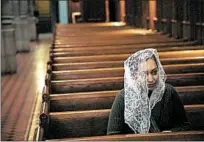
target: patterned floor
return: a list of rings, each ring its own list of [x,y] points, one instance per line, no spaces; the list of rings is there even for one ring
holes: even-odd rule
[[[44,34],[40,36],[40,40],[38,43],[32,42],[30,45],[30,52],[26,53],[18,53],[16,57],[17,61],[18,68],[17,69],[17,73],[11,75],[7,75],[1,76],[1,134],[1,141],[21,141],[25,140],[27,131],[32,113],[32,110],[34,105],[34,101],[42,91],[46,69],[46,63],[48,59],[48,54],[51,41],[51,34]]]

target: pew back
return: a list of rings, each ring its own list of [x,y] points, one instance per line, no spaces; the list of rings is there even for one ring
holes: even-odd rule
[[[97,136],[106,135],[108,120],[110,109],[105,109],[103,110],[96,110],[82,111],[78,111],[60,112],[50,113],[49,131],[48,134],[49,134],[48,139],[64,138],[73,137],[93,136]],[[187,113],[187,116],[189,120],[192,125],[192,129],[197,130],[204,129],[204,121],[202,121],[204,118],[204,105],[188,105],[184,107]]]

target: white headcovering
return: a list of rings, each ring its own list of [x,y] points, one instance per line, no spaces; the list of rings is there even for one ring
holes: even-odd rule
[[[128,58],[124,63],[124,67],[125,71],[124,76],[125,106],[124,117],[125,121],[129,126],[135,133],[148,133],[150,128],[150,123],[151,111],[157,102],[158,102],[162,99],[164,92],[165,88],[166,74],[160,62],[159,57],[159,56],[156,50],[151,48],[149,49],[141,50],[135,53]],[[157,73],[159,77],[157,84],[152,92],[150,99],[148,97],[147,74],[142,71],[141,66],[140,68],[141,63],[145,63],[146,62],[148,58],[152,58],[156,60],[156,64],[158,67],[158,73]]]

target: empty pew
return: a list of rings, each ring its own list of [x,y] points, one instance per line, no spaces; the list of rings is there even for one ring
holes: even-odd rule
[[[156,41],[156,39],[143,38],[145,39],[135,40],[115,40],[107,42],[108,41],[96,41],[92,40],[94,41],[87,40],[87,42],[76,42],[76,41],[72,43],[66,42],[66,40],[62,41],[57,41],[54,43],[53,44],[55,47],[56,48],[66,47],[67,44],[67,47],[80,47],[101,46],[119,45],[133,44],[150,43],[156,43],[160,42],[161,43],[168,42],[168,40],[162,39],[159,40],[159,37]],[[182,40],[176,40],[178,41],[173,40],[173,42],[179,42]]]
[[[189,50],[196,50],[200,49],[200,50],[204,49],[204,46],[200,45],[193,45],[197,43],[193,41],[189,42],[181,42],[173,43],[169,44],[168,42],[166,43],[155,43],[157,44],[151,43],[132,45],[128,45],[112,46],[102,46],[101,48],[95,47],[76,47],[78,48],[73,47],[57,48],[53,47],[50,49],[50,53],[70,52],[85,52],[89,51],[98,52],[98,51],[105,52],[104,50],[108,50],[112,51],[117,50],[123,50],[127,49],[127,50],[131,49],[136,51],[137,49],[152,48],[156,48],[158,52],[171,51]],[[120,55],[122,53],[121,51]],[[169,46],[170,45],[172,46]]]
[[[106,135],[108,119],[110,111],[110,109],[105,109],[103,110],[98,110],[78,111],[58,112],[53,113],[49,113],[49,126],[48,135],[47,139],[66,138],[76,137],[93,136],[97,136]],[[191,124],[192,130],[202,130],[204,127],[204,120],[203,122],[204,116],[204,105],[184,105],[185,109],[187,113],[188,120],[189,120]]]
[[[95,69],[77,70],[70,70],[56,71],[52,71],[51,74],[51,79],[54,80],[66,80],[83,79],[96,78],[101,77],[99,78],[105,77],[103,78],[112,77],[122,77],[124,74],[124,67],[119,67],[117,68],[103,68]],[[180,64],[169,65],[165,65],[163,66],[166,73],[169,74],[195,73],[203,73],[204,71],[204,63],[196,63],[194,64],[184,64],[178,65]]]
[[[74,40],[79,39],[77,40],[82,40],[87,39],[87,37],[91,38],[95,40],[100,40],[98,39],[106,40],[110,40],[110,35],[115,40],[121,39],[125,37],[128,38],[136,38],[142,36],[149,36],[147,37],[156,36],[162,36],[158,34],[160,33],[151,32],[143,29],[144,33],[140,32],[134,33],[127,30],[129,29],[122,29],[120,30],[115,30],[115,32],[111,30],[112,31],[100,31],[94,32],[92,31],[88,33],[84,32],[86,31],[81,31],[81,33],[80,34],[76,33],[70,33],[66,35],[64,34],[66,33],[65,31],[63,35],[57,35],[55,36],[55,40],[59,40],[63,39],[64,40],[68,40],[68,41],[73,39]],[[137,31],[137,29],[134,30]],[[96,33],[97,35],[97,36],[95,35]]]
[[[139,50],[147,48],[156,48],[158,52],[165,51],[169,51],[192,50],[196,50],[200,49],[200,50],[204,49],[204,46],[189,46],[195,44],[195,42],[179,42],[177,43],[171,43],[153,44],[144,44],[132,46],[132,45],[130,46],[126,45],[126,47],[121,46],[115,47],[116,46],[110,47],[112,46],[103,47],[99,48],[95,47],[86,47],[82,48],[82,47],[77,48],[73,47],[67,48],[55,48],[50,50],[50,55],[52,55],[54,57],[62,57],[79,56],[83,56],[96,55],[100,55],[119,54],[132,54]]]
[[[183,41],[182,39],[168,38],[164,36],[156,34],[154,35],[145,35],[127,36],[118,36],[120,37],[113,36],[108,35],[108,33],[107,31],[107,35],[103,36],[98,36],[100,37],[94,36],[91,41],[88,37],[84,38],[78,38],[77,36],[73,38],[69,37],[70,38],[63,38],[55,39],[54,44],[57,45],[63,44],[76,45],[80,45],[85,46],[81,44],[88,44],[86,43],[93,45],[91,44],[103,45],[107,45],[107,43],[112,44],[114,43],[115,45],[116,43],[119,44],[115,41],[118,41],[123,44],[125,43],[132,44],[142,43],[157,42],[165,42],[163,41],[170,42],[176,42]],[[147,41],[148,40],[150,41]]]
[[[204,131],[180,131],[180,132],[162,133],[157,133],[139,134],[124,134],[116,135],[98,136],[87,137],[71,138],[53,139],[47,140],[48,142],[51,141],[60,141],[58,140],[65,141],[102,141],[182,141],[186,140],[191,141],[200,141],[204,140]]]
[[[110,77],[108,78],[96,78],[88,79],[68,80],[51,80],[51,93],[64,93],[81,92],[94,91],[113,90],[122,89],[123,87],[123,77]],[[174,86],[189,86],[200,85],[204,85],[204,73],[188,73],[184,74],[169,74],[167,78],[167,83],[171,84]]]
[[[111,55],[102,55],[84,56],[66,57],[54,57],[50,56],[51,59],[53,63],[64,63],[85,62],[90,62],[107,61],[118,61],[125,60],[132,54],[113,54]],[[159,52],[159,56],[162,63],[163,61],[161,60],[177,60],[185,58],[185,59],[191,57],[195,58],[202,57],[204,56],[204,50],[190,50],[186,51],[181,51],[163,52]]]
[[[44,96],[45,94],[47,98],[49,97],[50,112],[72,111],[81,110],[86,110],[105,109],[110,109],[114,100],[116,95],[118,94],[120,90],[112,90],[110,91],[106,91],[86,92],[75,93],[59,94],[50,94],[50,95],[46,92],[43,93]],[[204,86],[186,86],[184,87],[176,87],[176,89],[184,105],[195,104],[204,104]]]
[[[88,69],[105,68],[112,68],[123,67],[124,65],[124,61],[122,60],[120,61],[104,61],[82,62],[64,63],[52,63],[52,61],[48,61],[49,68],[49,72],[53,70],[53,71],[68,70],[79,70]],[[204,63],[204,57],[193,57],[185,58],[180,57],[182,58],[166,59],[160,59],[162,65],[173,64],[186,64],[193,63],[197,64],[198,63]]]

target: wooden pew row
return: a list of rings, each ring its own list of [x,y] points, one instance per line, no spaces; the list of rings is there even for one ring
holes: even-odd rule
[[[85,37],[89,36],[91,39],[91,37],[95,37],[96,35],[97,34],[97,36],[103,36],[107,35],[108,32],[108,35],[116,36],[120,36],[124,35],[122,36],[135,35],[157,35],[161,33],[157,33],[149,31],[144,29],[140,29],[134,28],[130,27],[132,28],[126,28],[118,30],[106,31],[105,30],[101,31],[97,31],[97,33],[96,32],[86,32],[88,31],[81,33],[83,32],[77,33],[76,31],[70,32],[69,33],[65,31],[56,31],[55,36],[57,37],[55,38],[62,37]]]
[[[154,32],[149,32],[144,30],[144,31],[139,32],[139,30],[135,29],[131,32],[131,28],[130,30],[126,29],[118,31],[108,31],[104,32],[106,31],[94,32],[90,33],[89,31],[88,34],[86,30],[86,32],[82,31],[81,32],[80,34],[74,32],[70,34],[64,35],[57,35],[55,36],[55,40],[59,40],[63,39],[64,41],[64,39],[68,40],[72,39],[75,40],[75,38],[79,40],[83,40],[88,38],[88,37],[95,40],[99,40],[100,38],[103,39],[110,39],[110,36],[112,36],[114,40],[117,39],[130,38],[134,38],[132,37],[137,38],[139,36],[156,36],[161,34]],[[64,34],[66,34],[65,32]],[[96,35],[97,33],[97,37]],[[134,31],[136,32],[133,32]]]
[[[126,60],[131,54],[113,54],[109,55],[101,55],[83,56],[65,57],[54,57],[52,56],[50,57],[53,62],[56,63],[66,63],[86,62],[90,62],[107,61],[117,61]],[[204,50],[189,50],[187,51],[181,51],[163,52],[159,52],[159,57],[163,63],[162,59],[163,60],[178,60],[182,58],[182,59],[186,57],[195,57],[193,58],[203,57],[204,55]]]
[[[55,37],[55,43],[59,42],[63,42],[71,44],[76,42],[76,41],[80,43],[95,42],[109,42],[121,40],[126,41],[131,41],[140,40],[149,39],[154,41],[155,40],[161,41],[161,39],[168,41],[185,41],[181,39],[169,38],[162,35],[156,34],[151,34],[143,35],[139,34],[125,35],[116,35],[118,34],[113,35],[109,35],[109,32],[107,32],[107,35],[103,35],[97,36],[96,35],[92,37],[88,36],[83,36],[83,37],[75,35],[77,36],[75,37],[61,37],[59,36]],[[80,34],[84,33],[83,32],[82,30]],[[91,37],[91,42],[90,40]],[[95,34],[94,32],[93,34]]]
[[[98,78],[117,77],[123,77],[124,75],[124,67],[120,67],[116,68],[104,68],[94,69],[76,70],[70,70],[56,71],[52,71],[51,74],[51,80],[68,80],[81,79]],[[168,74],[173,74],[192,73],[203,73],[204,71],[204,62],[202,63],[184,64],[165,65],[164,64],[164,69],[167,75]]]
[[[140,35],[157,35],[161,33],[159,33],[153,32],[142,29],[136,29],[138,28],[134,29],[133,28],[127,29],[127,28],[125,29],[117,30],[107,31],[109,32],[105,31],[97,31],[97,33],[95,32],[87,32],[79,33],[75,33],[75,31],[73,32],[69,32],[69,34],[66,33],[68,32],[62,31],[57,31],[55,35],[55,38],[58,39],[61,37],[67,38],[68,37],[75,38],[73,37],[82,38],[84,37],[85,39],[88,35],[90,38],[94,37],[92,38],[96,37],[96,33],[98,37],[102,36],[106,36],[108,32],[108,35],[111,35],[115,37],[118,36],[128,36],[137,35],[135,36]]]
[[[77,111],[59,112],[49,113],[49,126],[48,135],[47,139],[68,138],[76,137],[95,136],[99,136],[106,135],[108,119],[110,111],[110,109],[104,109],[102,110],[95,110],[81,111]],[[204,105],[185,105],[185,111],[186,109],[188,119],[191,124],[192,130],[203,130],[204,126],[204,120],[203,122],[204,116]]]
[[[134,44],[128,44],[112,45],[96,46],[77,47],[73,47],[68,44],[66,45],[55,46],[55,45],[51,47],[50,53],[65,52],[72,52],[81,51],[85,52],[94,50],[92,51],[95,52],[106,52],[106,53],[108,52],[103,50],[107,50],[107,49],[113,52],[114,52],[115,49],[116,51],[115,51],[116,53],[120,51],[118,51],[117,50],[121,50],[120,53],[123,53],[125,49],[128,50],[135,50],[132,52],[136,52],[137,49],[151,48],[155,48],[159,50],[157,51],[170,51],[172,48],[172,51],[188,50],[190,50],[194,49],[194,48],[188,46],[195,46],[195,47],[195,50],[200,49],[202,50],[203,48],[203,46],[196,46],[197,45],[197,41],[182,42],[182,41],[180,42],[159,42],[161,43],[156,42]],[[110,54],[109,51],[108,53]],[[185,49],[182,49],[183,48]]]
[[[113,35],[113,39],[121,39],[122,37],[125,38],[136,38],[142,36],[150,36],[148,37],[155,36],[161,36],[166,37],[156,32],[150,32],[146,30],[132,29],[128,29],[124,28],[124,29],[112,31],[103,31],[105,30],[100,31],[86,30],[82,30],[77,32],[75,31],[71,33],[71,37],[68,31],[63,33],[66,34],[67,32],[67,37],[66,35],[59,35],[55,35],[55,39],[58,40],[64,39],[68,40],[72,39],[76,40],[75,39],[73,35],[77,36],[76,37],[76,39],[82,39],[80,40],[87,39],[88,39],[88,37],[92,38],[96,40],[102,38],[100,39],[105,39],[110,40],[110,35]],[[115,34],[113,33],[116,32]],[[98,34],[99,32],[99,36]],[[97,33],[97,37],[96,35]],[[133,32],[134,31],[136,32]],[[88,32],[90,33],[87,33]]]
[[[170,38],[159,37],[151,36],[151,38],[147,36],[141,36],[140,38],[130,39],[117,40],[92,40],[88,39],[85,41],[86,40],[80,41],[76,40],[71,42],[70,41],[62,40],[58,41],[54,41],[54,45],[57,49],[57,47],[62,47],[67,44],[70,46],[68,47],[74,47],[95,46],[101,46],[116,45],[133,44],[150,43],[167,42],[180,42],[184,40],[178,40]],[[111,39],[111,37],[109,38]]]
[[[200,130],[202,131],[185,131],[166,133],[157,133],[139,134],[124,134],[116,135],[98,136],[87,137],[71,138],[55,139],[45,140],[49,142],[50,141],[87,141],[200,141],[204,140],[204,131]]]
[[[84,27],[80,26],[74,27],[76,28],[69,26],[71,27],[63,28],[64,29],[58,28],[56,29],[56,33],[69,33],[67,32],[80,33],[82,30],[82,32],[85,31],[95,32],[100,31],[109,31],[114,30],[129,29],[133,29],[133,27],[123,25],[121,26],[113,26],[115,25],[109,26],[99,26],[101,27],[97,26],[90,26],[88,25]]]
[[[49,98],[50,108],[50,112],[74,111],[85,110],[105,109],[110,109],[114,100],[116,95],[118,94],[120,90],[113,90],[109,91],[105,91],[87,92],[74,93],[60,94],[50,94],[50,96],[49,97],[49,93],[44,91],[43,96],[44,94],[44,98]],[[204,86],[186,86],[184,87],[176,87],[176,89],[184,105],[195,104],[204,104]],[[44,99],[44,101],[49,101]]]
[[[189,41],[191,42],[178,42],[154,43],[147,43],[143,44],[129,45],[111,46],[102,46],[101,48],[95,47],[79,47],[75,48],[75,47],[59,48],[51,47],[50,52],[51,53],[71,52],[86,52],[90,51],[95,52],[102,52],[109,53],[107,50],[111,52],[116,50],[117,51],[119,52],[120,50],[120,54],[124,52],[121,51],[126,50],[135,50],[132,52],[135,52],[140,49],[151,48],[156,48],[158,52],[171,51],[191,50],[200,50],[204,49],[204,46],[200,45],[196,45],[197,43],[193,41]]]
[[[89,62],[85,62],[67,63],[53,63],[50,61],[48,61],[49,69],[46,71],[51,72],[53,69],[53,71],[68,70],[78,70],[89,69],[106,68],[112,68],[123,67],[124,65],[124,61],[120,60],[122,61],[107,61]],[[188,58],[181,58],[177,60],[173,59],[174,60],[162,60],[162,64],[164,65],[169,64],[188,64],[195,63],[195,64],[199,63],[203,63],[204,61],[204,57],[192,57]]]
[[[122,77],[111,77],[107,78],[94,78],[88,79],[68,80],[56,80],[46,81],[49,87],[50,85],[51,89],[51,93],[66,93],[81,92],[96,91],[111,90],[115,90],[122,89],[124,84],[123,82],[124,78]],[[167,81],[167,83],[171,84],[174,86],[189,86],[200,85],[204,85],[204,73],[188,73],[184,74],[168,74]]]
[[[116,47],[117,48],[111,47],[105,47],[97,48],[93,47],[93,48],[88,47],[82,48],[59,48],[55,49],[55,48],[50,50],[50,56],[55,57],[61,57],[80,56],[85,56],[96,55],[100,55],[119,54],[132,54],[139,50],[147,48],[154,48],[158,50],[158,52],[174,51],[193,50],[203,50],[204,48],[204,46],[190,46],[194,44],[195,43],[180,42],[178,43],[171,43],[153,44],[149,45],[147,44],[139,46],[139,45],[132,47],[129,48],[128,46],[124,48]],[[177,50],[175,49],[180,48]]]

